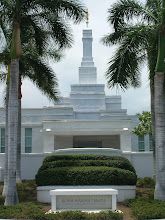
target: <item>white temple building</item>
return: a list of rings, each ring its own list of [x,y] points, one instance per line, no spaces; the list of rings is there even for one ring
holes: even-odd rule
[[[138,137],[132,133],[132,129],[138,124],[137,116],[133,116],[127,115],[127,110],[122,108],[121,96],[117,95],[110,96],[106,96],[105,91],[105,85],[97,83],[97,69],[94,64],[92,54],[92,30],[86,28],[83,32],[83,55],[81,65],[79,68],[79,84],[72,84],[69,97],[61,97],[59,103],[55,103],[54,106],[39,108],[30,108],[22,109],[22,179],[33,179],[45,156],[52,154],[71,154],[82,153],[116,155],[122,155],[128,158],[135,167],[138,176],[152,176],[152,168],[153,164],[152,159],[152,140],[148,135],[144,137]],[[0,161],[0,181],[3,179],[5,143],[5,111],[2,107],[0,110]]]

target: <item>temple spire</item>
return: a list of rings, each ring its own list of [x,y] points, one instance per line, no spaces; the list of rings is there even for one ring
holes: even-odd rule
[[[89,23],[89,18],[88,7],[86,10],[86,22],[87,28]]]
[[[92,30],[87,28],[88,29],[83,30],[83,35],[82,39],[83,43],[83,55],[81,65],[81,67],[79,67],[79,83],[82,84],[97,84],[97,71],[95,66],[94,68],[94,64],[92,54],[92,40],[93,42],[92,34]]]

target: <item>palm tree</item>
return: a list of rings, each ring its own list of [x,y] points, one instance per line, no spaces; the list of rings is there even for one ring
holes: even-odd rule
[[[19,75],[19,83],[18,98],[19,102],[18,121],[17,151],[16,178],[16,182],[21,182],[21,96],[22,98],[21,89],[21,77],[28,77],[50,100],[57,101],[58,95],[58,91],[57,89],[58,85],[57,80],[53,71],[44,61],[44,58],[49,57],[55,61],[59,61],[62,56],[61,51],[52,48],[50,49],[46,48],[44,52],[44,57],[42,55],[42,57],[37,54],[37,50],[30,43],[25,41],[24,39],[27,39],[27,31],[26,34],[26,38],[22,34],[22,46],[24,51],[27,51],[22,56],[20,60],[20,69],[23,76]],[[7,126],[8,116],[8,100],[9,86],[10,59],[9,54],[10,30],[8,27],[8,32],[4,26],[3,30],[4,34],[4,40],[7,42],[3,42],[4,47],[0,53],[0,62],[1,66],[8,68],[8,74],[2,73],[1,76],[1,81],[5,82],[6,75],[8,78],[6,81],[7,86],[6,87],[6,103],[5,101],[6,109],[6,124]],[[7,191],[8,175],[8,150],[7,137],[8,133],[7,130],[8,127],[6,126],[6,143],[5,165],[4,182],[3,195],[6,195]]]
[[[67,0],[46,1],[38,0],[33,1],[29,0],[20,0],[6,1],[0,0],[0,15],[2,20],[1,25],[8,25],[12,26],[12,37],[10,53],[11,60],[10,69],[9,97],[8,114],[9,115],[8,119],[8,190],[6,196],[5,205],[14,205],[18,203],[18,199],[16,187],[16,155],[17,143],[18,109],[18,88],[19,66],[19,60],[22,54],[22,46],[21,41],[20,34],[27,30],[31,31],[31,38],[28,40],[33,40],[36,46],[39,55],[42,55],[45,47],[51,42],[61,48],[64,47],[71,46],[72,41],[72,37],[69,30],[68,25],[65,19],[66,17],[73,20],[76,23],[81,21],[85,15],[85,11],[79,1]]]
[[[27,52],[22,55],[22,56],[20,60],[20,68],[22,75],[20,75],[18,96],[19,101],[18,124],[18,128],[19,132],[18,133],[17,154],[16,178],[16,182],[21,182],[21,165],[20,167],[21,161],[21,96],[22,98],[21,89],[21,77],[30,79],[50,100],[57,101],[58,95],[58,89],[57,91],[58,86],[57,77],[56,79],[55,74],[53,71],[44,61],[43,57],[40,57],[37,53],[37,49],[36,51],[33,44],[33,46],[28,44],[28,46],[27,47],[27,42],[22,41],[23,48]],[[10,60],[9,53],[9,49],[6,45],[2,52],[0,52],[0,62],[1,66],[8,68],[8,73],[10,70],[9,66]],[[4,182],[3,195],[5,195],[7,191],[7,179],[8,181],[7,168],[8,167],[7,158],[8,153],[7,146],[7,137],[6,140],[5,169]],[[44,55],[53,58],[54,61],[59,61],[62,56],[60,51],[54,50],[44,51]],[[9,111],[7,111],[8,99],[8,79],[6,83],[7,84],[6,89],[6,113]],[[5,77],[10,74],[1,74],[2,81],[5,82]],[[6,127],[6,137],[7,135],[7,125]],[[6,116],[6,120],[8,119],[7,114]]]
[[[160,22],[159,38],[158,43],[158,54],[156,67],[155,80],[155,111],[156,139],[156,157],[157,161],[156,165],[156,174],[157,172],[156,180],[155,195],[154,195],[156,200],[157,199],[165,201],[165,158],[164,160],[165,152],[165,97],[164,86],[165,80],[164,76],[165,72],[165,24],[165,0],[163,0],[162,3],[162,14]]]
[[[156,79],[155,77],[154,79],[157,60],[158,48],[158,40],[162,26],[162,20],[164,16],[164,8],[165,8],[163,4],[164,0],[147,0],[145,5],[135,0],[119,0],[118,2],[112,5],[108,12],[109,12],[108,22],[112,25],[114,29],[113,33],[103,37],[102,42],[106,45],[114,45],[118,44],[119,46],[115,53],[114,57],[110,61],[108,64],[109,65],[106,73],[106,77],[108,81],[109,88],[116,86],[120,87],[124,90],[131,86],[136,87],[140,87],[140,78],[141,66],[147,59],[149,71],[150,86],[151,96],[151,108],[152,126],[153,146],[153,150],[154,162],[156,165],[156,179],[157,185],[160,179],[159,174],[160,170],[158,166],[158,151],[155,156],[155,147],[154,143],[156,139],[156,146],[159,146],[158,141],[157,135],[158,127],[158,123],[155,124],[155,119],[157,123],[158,117],[157,112],[158,110],[154,107],[158,107],[156,101],[157,99],[153,96],[157,96]],[[155,198],[163,200],[161,195],[160,197],[161,192],[157,193],[157,186],[155,191]],[[161,184],[161,188],[163,189],[163,183],[164,179]],[[155,163],[156,156],[157,158]],[[160,196],[156,196],[158,194]]]

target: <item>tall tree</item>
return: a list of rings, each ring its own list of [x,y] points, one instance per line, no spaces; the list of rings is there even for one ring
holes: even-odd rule
[[[156,136],[156,160],[157,158],[156,167],[156,178],[155,195],[154,195],[156,200],[157,199],[165,201],[165,92],[164,88],[165,84],[165,35],[165,0],[162,0],[162,5],[160,24],[159,36],[158,45],[158,52],[156,68],[155,81],[155,114]]]
[[[46,1],[38,0],[12,0],[14,1],[6,0],[0,0],[0,6],[1,26],[2,28],[3,24],[12,26],[12,37],[10,54],[11,58],[10,71],[9,95],[8,116],[9,114],[8,121],[8,190],[6,196],[5,205],[14,205],[18,203],[18,199],[16,185],[16,156],[17,142],[18,108],[18,88],[19,66],[19,60],[22,54],[21,41],[21,33],[27,30],[31,31],[31,38],[28,40],[33,40],[35,44],[39,54],[41,55],[47,45],[51,42],[61,48],[67,46],[71,46],[72,38],[66,21],[66,17],[73,20],[76,23],[81,21],[85,15],[85,11],[79,1],[67,0],[50,0]]]
[[[109,34],[102,39],[102,42],[107,45],[111,45],[120,44],[113,58],[110,60],[108,69],[106,75],[108,82],[109,87],[112,87],[116,85],[121,87],[122,89],[126,89],[131,86],[136,87],[140,86],[140,67],[146,59],[148,63],[150,84],[151,98],[151,108],[152,126],[153,148],[154,164],[157,164],[158,168],[158,158],[155,163],[156,154],[155,153],[155,144],[154,146],[156,132],[154,132],[157,128],[158,124],[155,125],[155,120],[157,116],[155,113],[157,105],[154,97],[158,88],[155,88],[155,72],[157,60],[158,48],[158,41],[161,30],[163,30],[162,25],[162,21],[164,17],[164,0],[147,0],[144,5],[138,1],[134,0],[120,0],[109,9],[109,15],[108,20],[113,27],[115,31],[111,34]],[[163,199],[156,196],[155,198]]]
[[[21,100],[22,96],[21,91],[21,86],[22,82],[21,78],[22,76],[22,79],[27,78],[31,80],[41,91],[43,93],[51,100],[55,101],[58,97],[58,84],[57,79],[53,70],[48,66],[44,60],[44,57],[49,55],[50,51],[45,51],[45,56],[40,57],[37,53],[37,50],[33,47],[28,44],[28,48],[27,48],[26,49],[26,53],[23,54],[20,60],[20,75],[18,94],[19,104],[19,108],[18,119],[19,117],[18,127],[21,131]],[[17,162],[16,175],[17,181],[15,182],[20,182],[21,180],[21,134],[22,133],[18,132],[18,140],[19,140],[17,144]],[[0,65],[5,65],[7,69],[10,58],[9,60],[9,56],[8,49],[7,51],[6,48],[1,52],[0,53]],[[5,158],[5,167],[4,184],[3,195],[5,195],[7,191],[7,161]],[[51,56],[55,61],[59,61],[59,60],[62,56],[60,52],[55,50],[56,51],[52,51]],[[6,108],[7,110],[8,101],[7,100],[8,89],[5,90],[7,90],[6,95]],[[7,157],[7,152],[8,154],[7,147],[7,139],[6,142],[6,159]],[[7,134],[7,125],[6,127],[6,136]],[[6,121],[8,119],[7,115],[6,117]],[[3,74],[3,79],[5,75],[6,74]],[[23,47],[24,49],[24,45],[23,43]],[[5,87],[8,88],[8,86]]]
[[[25,78],[26,77],[33,81],[34,84],[51,100],[57,100],[58,91],[57,90],[58,85],[57,80],[53,71],[49,66],[45,63],[44,58],[46,59],[47,57],[51,58],[55,61],[59,61],[62,56],[60,51],[54,48],[45,48],[44,52],[42,55],[42,57],[37,54],[37,50],[35,47],[35,45],[28,41],[27,42],[29,32],[27,32],[22,34],[22,46],[24,51],[27,51],[22,56],[20,60],[20,69],[21,71],[19,77],[19,81],[18,98],[19,102],[18,119],[18,128],[17,153],[16,176],[16,182],[21,182],[21,96],[22,98],[21,89],[21,77]],[[6,125],[8,120],[8,100],[9,86],[10,60],[9,51],[10,39],[10,35],[11,29],[4,27],[2,31],[3,31],[4,35],[3,43],[3,47],[1,46],[2,51],[0,51],[0,66],[4,68],[4,70],[6,66],[6,73],[2,72],[1,77],[1,81],[5,82],[5,79],[7,75],[6,85],[7,83],[6,90],[6,100],[5,104],[6,108]],[[8,175],[8,143],[7,139],[8,133],[8,127],[6,126],[6,144],[5,165],[4,182],[3,195],[6,195],[7,191]],[[26,33],[26,38],[25,36]]]

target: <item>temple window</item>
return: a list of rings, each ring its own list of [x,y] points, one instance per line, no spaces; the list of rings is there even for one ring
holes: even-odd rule
[[[1,153],[5,153],[5,128],[1,128]]]
[[[138,136],[138,144],[139,150],[140,152],[145,151],[145,147],[144,136]]]
[[[31,153],[32,151],[32,128],[25,128],[25,153]]]

